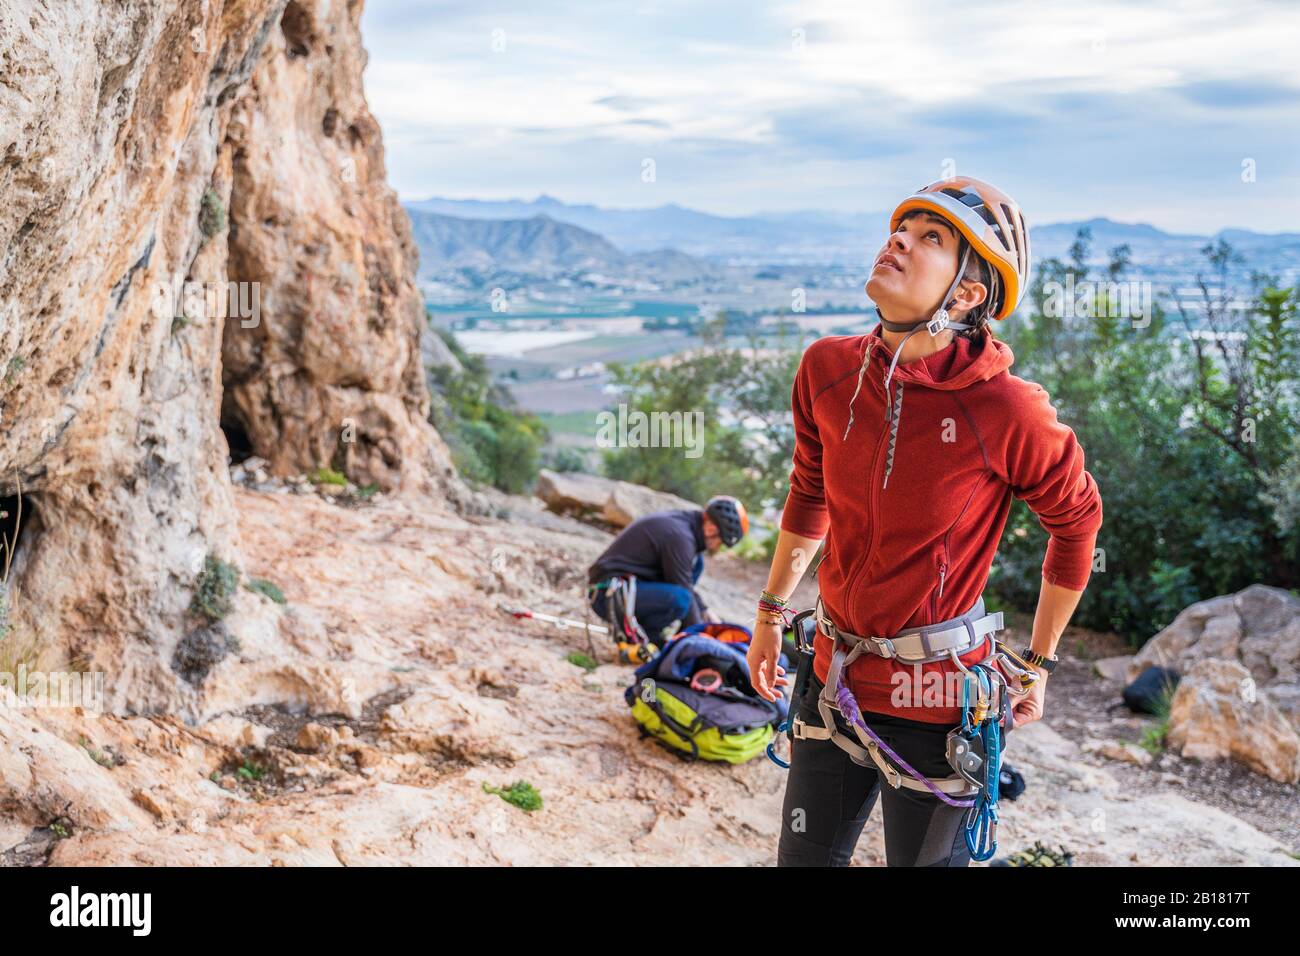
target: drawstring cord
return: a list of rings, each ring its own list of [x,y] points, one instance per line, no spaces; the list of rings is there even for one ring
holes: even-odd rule
[[[849,420],[842,440],[846,441],[854,420],[854,403],[860,391],[865,373],[869,364],[874,344],[874,340],[868,335],[864,357],[858,376],[857,385],[849,403]]]

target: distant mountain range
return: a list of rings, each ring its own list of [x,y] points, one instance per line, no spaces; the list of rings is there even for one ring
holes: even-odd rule
[[[687,281],[707,275],[718,264],[816,264],[855,267],[864,264],[883,237],[885,213],[866,214],[813,211],[734,217],[718,216],[672,204],[646,209],[609,209],[587,204],[568,204],[546,195],[531,201],[501,201],[430,199],[407,204],[421,252],[423,275],[461,267],[492,267],[542,276],[582,270],[656,278],[660,281]],[[1241,229],[1225,229],[1211,236],[1168,233],[1148,224],[1096,219],[1031,227],[1032,252],[1036,262],[1050,256],[1065,258],[1080,226],[1092,232],[1091,260],[1104,263],[1111,248],[1127,242],[1137,271],[1150,274],[1187,275],[1205,267],[1200,250],[1211,241],[1224,238],[1246,257],[1244,268],[1280,274],[1286,282],[1300,275],[1300,233],[1263,234]]]
[[[595,274],[617,280],[642,280],[668,286],[699,281],[719,271],[716,266],[674,249],[658,249],[628,254],[596,232],[537,213],[530,218],[461,218],[408,207],[415,239],[420,252],[420,277],[446,280],[461,277],[486,276],[510,273],[548,278]]]
[[[608,209],[586,204],[567,204],[546,195],[532,201],[511,200],[497,201],[431,199],[405,204],[408,210],[474,219],[521,220],[541,215],[597,233],[628,253],[669,247],[694,256],[724,257],[774,254],[783,259],[789,254],[820,249],[831,243],[844,243],[862,235],[862,228],[855,224],[858,217],[837,217],[832,214],[782,214],[774,216],[722,217],[671,204],[647,209]]]

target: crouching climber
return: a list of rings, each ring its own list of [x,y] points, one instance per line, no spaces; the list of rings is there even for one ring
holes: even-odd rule
[[[634,663],[646,659],[653,643],[662,643],[666,629],[669,637],[679,629],[702,621],[715,623],[721,619],[710,610],[695,588],[703,570],[704,554],[735,545],[748,532],[749,520],[743,504],[732,496],[714,496],[703,509],[677,509],[647,514],[626,527],[588,569],[588,598],[595,614],[611,623],[611,637],[619,643],[623,658]]]

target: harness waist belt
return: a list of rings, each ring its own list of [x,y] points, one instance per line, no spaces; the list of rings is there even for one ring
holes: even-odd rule
[[[906,630],[891,638],[860,636],[837,627],[826,613],[819,595],[816,606],[816,621],[821,632],[835,643],[840,641],[852,650],[863,647],[855,656],[864,652],[909,663],[927,663],[948,659],[978,646],[989,636],[1003,629],[1003,612],[985,613],[983,598],[966,614],[958,618],[931,626]]]

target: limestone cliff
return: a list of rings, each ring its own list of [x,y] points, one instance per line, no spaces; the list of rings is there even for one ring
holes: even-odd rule
[[[386,182],[380,127],[368,110],[361,90],[365,58],[356,22],[360,6],[292,0],[269,41],[245,93],[236,102],[222,155],[232,172],[228,274],[232,280],[259,284],[265,320],[254,327],[238,317],[228,319],[223,349],[224,419],[247,434],[253,451],[270,462],[273,472],[284,475],[332,462],[358,481],[388,488],[426,484],[433,461],[419,336],[428,327],[414,282],[416,254],[408,219]],[[440,448],[436,466],[447,467]]]
[[[109,703],[114,710],[202,712],[204,682],[182,679],[175,664],[196,647],[220,659],[222,642],[249,626],[244,600],[216,639],[187,613],[198,574],[208,554],[241,563],[221,419],[284,473],[334,464],[359,482],[464,500],[444,445],[426,421],[420,356],[421,315],[409,229],[384,176],[379,128],[365,107],[361,86],[360,3],[329,0],[164,0],[123,2],[14,0],[0,7],[0,401],[0,498],[11,500],[21,482],[29,512],[8,589],[14,625],[38,636],[48,655],[109,673]],[[256,300],[259,308],[227,319],[227,305]]]

